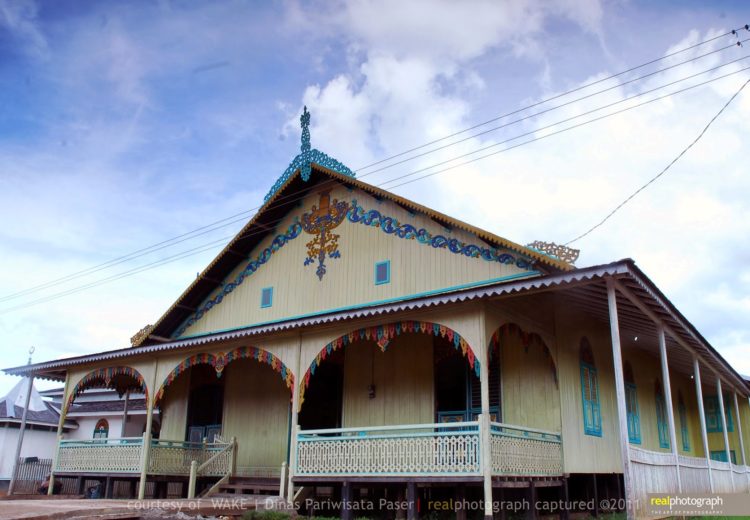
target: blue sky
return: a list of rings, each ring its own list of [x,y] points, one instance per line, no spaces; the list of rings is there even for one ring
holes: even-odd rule
[[[0,0],[0,219],[0,297],[100,263],[236,213],[254,208],[299,149],[298,115],[304,103],[312,109],[312,145],[356,168],[750,22],[741,2],[530,1],[408,2],[112,2]],[[539,239],[564,242],[586,229],[634,189],[665,166],[700,130],[746,78],[746,72],[682,95],[400,188],[394,191],[522,243]],[[750,140],[747,123],[750,99],[744,92],[698,146],[671,172],[599,230],[580,242],[582,266],[632,256],[739,371],[750,373],[750,245],[750,182],[741,169]],[[55,289],[0,303],[0,342],[6,366],[24,363],[29,345],[35,345],[37,361],[125,346],[134,332],[157,319],[219,248],[84,292],[20,310],[3,310],[233,234],[236,225]],[[627,96],[744,55],[747,45],[592,99],[362,179],[374,184]],[[13,378],[0,376],[0,394],[12,386]],[[713,47],[733,42],[725,37]]]

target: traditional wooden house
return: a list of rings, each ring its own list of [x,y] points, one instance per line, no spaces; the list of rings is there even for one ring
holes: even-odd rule
[[[302,150],[267,195],[262,208],[158,320],[135,335],[130,348],[8,369],[7,373],[65,381],[65,411],[85,388],[105,387],[143,392],[149,411],[158,410],[160,433],[155,439],[150,412],[143,437],[58,443],[55,478],[95,474],[138,481],[141,497],[147,481],[187,481],[185,494],[193,495],[196,481],[219,482],[212,489],[242,489],[240,476],[290,499],[329,491],[349,505],[363,497],[403,497],[412,519],[418,515],[415,501],[447,496],[477,500],[487,518],[500,506],[494,502],[513,495],[644,499],[645,492],[708,491],[749,491],[750,387],[630,259],[584,268],[575,268],[573,251],[538,243],[525,247],[358,180],[346,166],[309,146],[309,113],[303,113]],[[644,502],[629,501],[628,516],[637,515]]]

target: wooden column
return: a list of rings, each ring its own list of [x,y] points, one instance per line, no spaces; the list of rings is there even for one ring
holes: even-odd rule
[[[342,485],[341,511],[340,518],[343,520],[353,520],[352,493],[352,484],[348,481],[344,481]]]
[[[480,359],[481,420],[479,422],[480,448],[480,456],[484,493],[484,520],[492,519],[493,515],[492,480],[491,437],[489,391],[489,341],[487,337],[485,322],[485,311],[483,307],[480,312],[480,326],[482,345],[477,347],[482,348]]]
[[[298,337],[298,342],[293,377],[294,375],[294,383],[292,387],[291,434],[289,449],[288,479],[286,491],[286,498],[289,503],[293,502],[294,498],[294,491],[293,478],[296,472],[297,456],[297,449],[298,445],[297,440],[299,428],[298,426],[299,400],[300,385],[302,384],[302,378],[300,374],[302,340],[301,333]]]
[[[158,368],[158,362],[155,358],[154,362],[152,379],[150,387],[145,393],[147,397],[146,423],[143,437],[141,471],[138,489],[138,499],[143,499],[145,495],[145,491],[147,479],[147,472],[149,461],[152,435],[151,435],[153,415],[153,405],[156,398],[155,391],[157,370]]]
[[[721,417],[721,422],[726,456],[729,467],[730,478],[732,483],[732,488],[734,492],[735,490],[734,478],[733,474],[730,449],[728,436],[727,425],[721,380],[718,375],[716,381],[717,387],[717,391],[719,403],[719,409]]]
[[[411,480],[407,482],[407,501],[408,507],[407,516],[407,520],[417,520],[418,516],[417,503],[417,486],[415,480]]]
[[[711,465],[710,453],[708,443],[703,397],[699,362],[697,357],[694,357],[694,378],[695,382],[701,430],[701,434],[705,457],[708,465],[708,472],[711,492],[714,493],[714,486]]]
[[[619,435],[625,492],[627,516],[629,520],[634,519],[636,515],[630,466],[629,448],[623,367],[620,338],[615,286],[613,278],[607,278],[607,288],[612,347],[615,382]]]
[[[27,394],[25,397],[25,402],[22,414],[21,422],[16,445],[15,456],[13,460],[13,470],[7,493],[8,497],[13,494],[16,482],[18,465],[24,437],[27,420],[27,414],[33,387],[33,376],[29,374],[28,379]],[[6,411],[9,415],[13,414],[14,410]],[[50,482],[50,489],[52,489],[52,482]],[[11,402],[10,406],[14,406]]]
[[[70,382],[70,373],[66,371],[66,375],[63,394],[61,399],[60,412],[56,440],[56,445],[53,453],[52,464],[50,470],[50,484],[47,494],[50,495],[54,492],[54,482],[55,476],[54,472],[59,453],[60,444],[64,430],[64,424],[67,411],[66,404],[68,399],[68,395]]]
[[[129,400],[130,390],[126,390],[125,395],[124,405],[120,437],[123,438],[125,437],[127,419],[128,419],[129,404]]]
[[[674,457],[677,480],[678,492],[682,493],[681,473],[680,471],[678,450],[673,409],[673,403],[671,389],[671,385],[666,348],[666,342],[664,328],[658,324],[657,329],[662,373],[663,389],[667,414],[669,431],[670,435],[671,450]]]

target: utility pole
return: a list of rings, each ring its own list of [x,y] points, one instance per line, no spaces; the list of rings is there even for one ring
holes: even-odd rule
[[[30,402],[30,399],[33,387],[33,376],[29,374],[28,379],[29,379],[27,389],[20,427],[17,442],[14,460],[13,471],[7,494],[10,496],[13,494],[17,477],[18,466],[27,420],[27,414]],[[32,358],[35,348],[32,346],[29,351],[28,365],[31,365]]]

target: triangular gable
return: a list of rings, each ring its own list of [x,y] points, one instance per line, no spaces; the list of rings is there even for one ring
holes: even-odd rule
[[[250,254],[264,241],[274,237],[271,247],[271,252],[288,241],[293,229],[276,229],[278,224],[292,211],[299,211],[299,201],[321,187],[321,183],[346,186],[349,190],[360,190],[379,200],[390,201],[410,214],[426,216],[437,225],[449,230],[453,229],[470,234],[477,240],[460,242],[465,249],[461,251],[464,255],[499,255],[506,251],[515,263],[515,255],[533,264],[538,274],[571,270],[572,265],[534,249],[525,247],[399,196],[356,179],[352,171],[334,159],[309,147],[309,135],[304,124],[309,122],[309,112],[302,115],[303,129],[302,151],[269,192],[263,205],[259,210],[153,326],[146,327],[131,339],[134,347],[174,338],[176,332],[184,333],[192,317],[200,316],[216,302],[217,289],[236,282],[231,276],[240,264],[247,263],[252,272],[252,262],[266,262],[263,258],[253,259]],[[347,211],[359,212],[359,218],[366,209],[348,204]],[[433,247],[450,247],[447,242]],[[317,164],[317,159],[327,164]],[[223,296],[218,296],[219,303]]]

